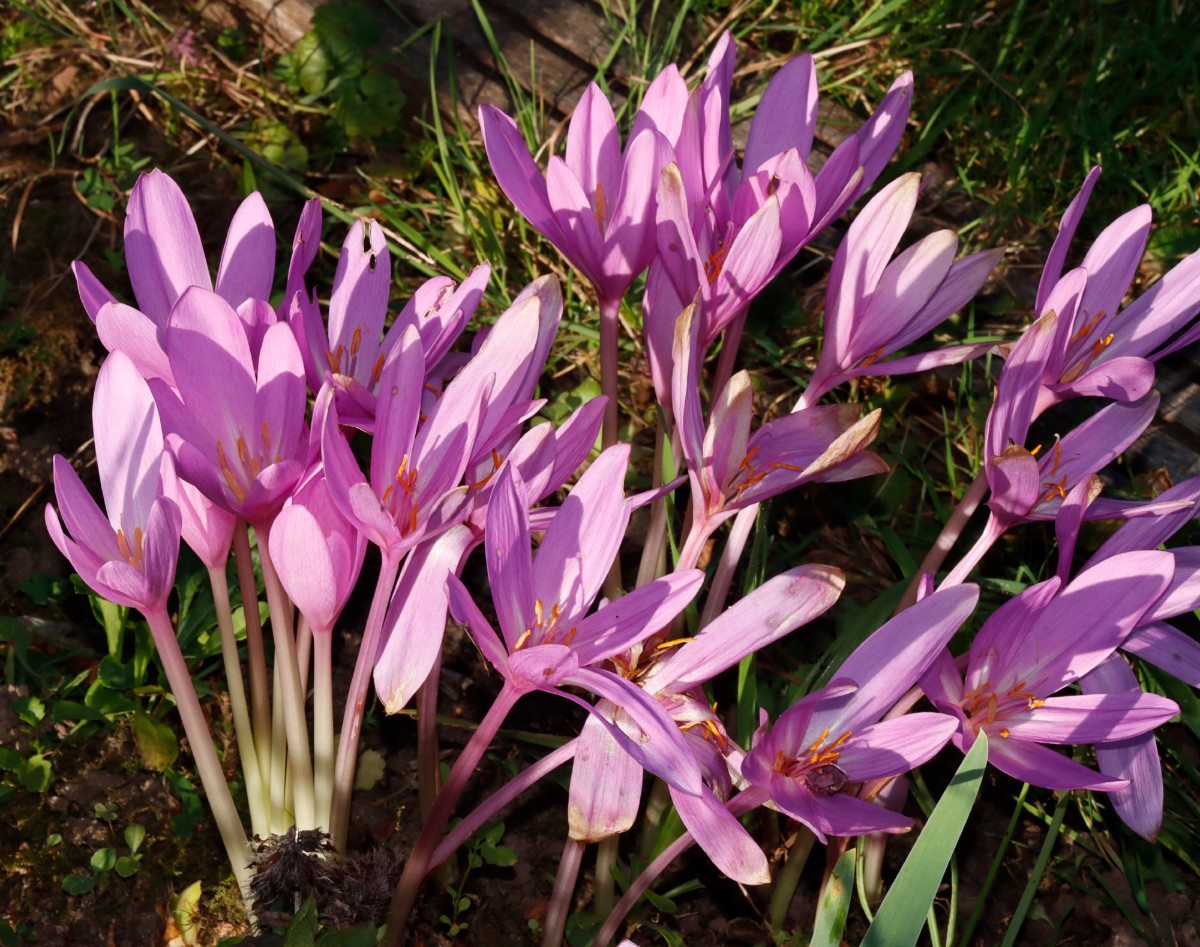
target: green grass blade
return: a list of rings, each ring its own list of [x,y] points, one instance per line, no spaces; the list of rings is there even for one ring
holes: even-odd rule
[[[839,858],[820,902],[814,922],[814,929],[809,947],[838,947],[847,920],[855,875],[856,849],[851,848]]]
[[[862,943],[862,947],[900,947],[915,944],[926,924],[929,910],[975,800],[986,769],[988,739],[981,732],[928,821],[899,874],[880,907]]]

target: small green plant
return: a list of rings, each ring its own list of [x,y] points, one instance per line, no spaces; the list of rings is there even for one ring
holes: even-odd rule
[[[362,2],[326,3],[315,11],[312,18],[313,29],[301,37],[294,49],[279,60],[276,71],[292,91],[306,94],[301,104],[324,104],[330,108],[334,127],[347,139],[377,140],[397,128],[406,99],[397,80],[379,70],[381,56],[371,54],[378,41],[379,25],[371,11]]]
[[[63,890],[73,896],[80,896],[98,887],[102,889],[109,885],[113,871],[121,878],[130,878],[140,870],[142,855],[140,849],[145,839],[146,831],[142,825],[134,823],[125,827],[123,837],[126,851],[122,852],[115,846],[105,846],[93,852],[89,860],[90,873],[75,872],[63,879],[61,885]],[[98,802],[95,806],[96,817],[110,823],[110,828],[117,815],[115,807]]]
[[[451,904],[449,913],[440,915],[440,922],[445,926],[450,937],[458,937],[470,926],[462,918],[474,905],[479,896],[466,891],[472,872],[486,865],[504,868],[512,867],[518,859],[514,851],[501,843],[504,833],[504,823],[491,823],[472,838],[467,851],[466,864],[457,883],[448,888]]]

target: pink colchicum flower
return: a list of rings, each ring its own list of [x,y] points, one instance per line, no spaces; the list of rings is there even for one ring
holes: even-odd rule
[[[481,106],[479,120],[488,157],[498,183],[521,214],[591,281],[601,299],[611,304],[619,301],[632,281],[645,269],[654,253],[654,191],[660,170],[672,158],[668,141],[654,129],[666,118],[643,119],[640,115],[623,153],[613,111],[597,85],[590,84],[571,115],[565,157],[551,156],[544,176],[535,163],[520,130],[512,119],[493,106]],[[657,93],[666,80],[663,73],[647,92],[643,111],[671,106]]]
[[[818,364],[800,405],[809,406],[842,381],[858,376],[902,374],[965,361],[991,348],[991,344],[967,344],[887,361],[879,361],[920,338],[968,302],[978,292],[995,265],[1002,251],[982,251],[955,261],[958,239],[949,229],[931,233],[892,258],[914,213],[920,187],[920,175],[910,172],[883,188],[853,221],[834,258],[826,298],[823,342]]]
[[[927,669],[975,607],[979,591],[972,585],[959,585],[928,596],[887,622],[848,657],[826,687],[805,697],[783,713],[769,731],[761,727],[754,744],[741,763],[741,777],[748,783],[746,803],[771,801],[778,809],[808,826],[823,843],[828,837],[904,831],[913,820],[842,791],[846,785],[898,776],[930,759],[951,738],[956,725],[934,713],[914,713],[887,720],[880,720]]]
[[[699,520],[709,532],[737,511],[806,482],[834,482],[888,471],[886,464],[875,454],[865,449],[878,432],[881,414],[879,409],[860,419],[857,405],[818,406],[794,412],[765,424],[752,434],[753,389],[747,372],[736,373],[718,396],[706,430],[703,422],[699,386],[699,316],[694,306],[685,309],[677,321],[674,350],[673,402]]]
[[[309,388],[315,395],[329,376],[335,388],[340,422],[368,430],[373,429],[377,390],[384,360],[409,325],[417,329],[422,342],[426,370],[431,369],[455,341],[481,299],[491,271],[487,265],[476,268],[458,288],[445,276],[430,279],[416,291],[385,334],[384,329],[392,277],[389,250],[378,222],[359,220],[352,226],[344,242],[333,282],[326,329],[315,296],[309,298],[301,285],[290,305],[289,319],[301,345]]]
[[[1122,553],[1086,570],[1065,586],[1058,577],[1028,588],[992,613],[972,643],[965,674],[961,676],[948,652],[943,651],[921,682],[922,689],[937,708],[959,723],[953,740],[965,754],[981,731],[989,734],[989,762],[1019,780],[1052,789],[1120,790],[1128,786],[1128,780],[1109,778],[1042,745],[1117,742],[1146,733],[1178,713],[1177,704],[1160,696],[1122,690],[1076,696],[1053,696],[1108,660],[1168,586],[1175,564],[1168,552]]]
[[[305,390],[303,368],[294,336],[287,324],[275,323],[265,332],[257,364],[253,357],[244,325],[226,300],[209,290],[191,286],[174,305],[166,331],[166,348],[177,390],[157,379],[150,383],[180,474],[213,502],[253,524],[265,524],[276,514],[306,470]]]
[[[740,826],[724,805],[733,789],[725,757],[741,753],[729,739],[719,718],[704,698],[700,686],[750,654],[765,647],[825,612],[838,599],[846,580],[841,570],[821,565],[804,565],[767,581],[714,620],[694,638],[655,643],[653,638],[612,659],[620,675],[638,684],[661,704],[682,731],[704,774],[704,789],[696,796],[670,789],[672,799],[688,830],[722,872],[745,884],[765,884],[769,879],[767,860],[759,845]],[[597,722],[589,718],[579,739],[571,779],[568,813],[571,838],[590,842],[628,829],[635,821],[640,802],[643,770]],[[612,716],[613,706],[603,700],[597,709]]]
[[[366,539],[341,513],[331,497],[323,469],[316,467],[309,471],[274,520],[269,533],[269,553],[276,572],[288,596],[308,621],[314,633],[326,633],[331,631],[357,580],[365,557]]]
[[[161,378],[172,384],[163,336],[174,304],[192,285],[216,292],[250,324],[263,321],[254,304],[264,305],[270,295],[276,249],[273,224],[263,198],[256,191],[241,203],[231,222],[214,283],[207,264],[193,214],[180,188],[167,174],[157,170],[143,175],[132,190],[125,225],[125,256],[138,308],[119,303],[80,260],[72,265],[85,309],[96,324],[98,334],[108,351],[125,351],[146,378]]]
[[[507,464],[498,473],[489,505],[484,546],[493,601],[503,638],[497,635],[457,576],[448,577],[451,614],[466,626],[486,659],[504,676],[506,688],[518,694],[534,690],[554,691],[596,713],[594,706],[562,688],[574,685],[593,692],[620,707],[618,724],[596,717],[640,765],[688,794],[700,792],[701,772],[674,722],[657,701],[621,676],[603,668],[603,663],[668,625],[694,596],[704,576],[698,569],[677,572],[640,587],[621,598],[588,613],[615,558],[631,512],[621,489],[630,448],[622,444],[604,451],[588,468],[556,513],[533,557],[527,498],[519,478]]]
[[[699,294],[703,342],[706,348],[725,327],[741,320],[752,298],[822,229],[865,193],[889,161],[903,134],[911,101],[913,78],[909,72],[897,79],[872,117],[836,149],[815,177],[807,168],[817,121],[817,81],[812,57],[804,54],[785,65],[769,83],[754,113],[741,168],[735,159],[729,112],[734,60],[732,35],[724,34],[713,51],[704,81],[690,94],[676,71],[662,87],[662,97],[672,107],[655,109],[672,120],[658,126],[674,147],[676,162],[666,167],[658,184],[657,241],[659,253],[650,268],[643,307],[648,352],[656,388],[668,405],[670,369],[665,363],[677,314]]]
[[[50,504],[46,506],[45,519],[50,537],[91,589],[116,604],[151,612],[163,610],[174,583],[182,523],[177,505],[163,493],[163,470],[170,475],[171,461],[164,453],[158,414],[146,384],[129,358],[117,351],[106,360],[98,375],[93,404],[93,425],[98,468],[106,513],[99,508],[68,461],[60,455],[54,457],[55,492],[69,538]]]

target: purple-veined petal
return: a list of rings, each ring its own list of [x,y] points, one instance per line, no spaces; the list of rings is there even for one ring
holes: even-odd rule
[[[496,476],[496,483],[489,501],[484,549],[493,600],[506,645],[510,651],[517,646],[523,634],[533,626],[533,608],[536,595],[528,516],[528,504],[522,484],[510,465],[504,465]]]
[[[580,734],[572,767],[568,806],[569,838],[585,842],[597,841],[629,830],[636,820],[642,793],[643,769],[621,746],[596,716],[605,711],[605,702],[601,701],[596,714],[588,714]]]
[[[1056,336],[1057,315],[1048,311],[1025,330],[1015,344],[1000,376],[995,401],[987,421],[987,452],[992,457],[1000,457],[1012,444],[1023,446],[1034,414],[1040,382]]]
[[[1126,213],[1108,225],[1092,244],[1080,265],[1088,274],[1087,285],[1082,298],[1077,322],[1083,322],[1103,314],[1111,321],[1130,286],[1144,252],[1151,224],[1151,210],[1149,205],[1142,205]]]
[[[484,658],[508,679],[508,651],[485,618],[459,578],[451,573],[446,579],[449,608],[450,613],[459,624],[467,628]]]
[[[513,119],[494,107],[485,105],[479,108],[479,123],[490,164],[501,188],[523,216],[555,245],[559,245],[562,237],[548,198],[545,179],[530,155],[524,138]]]
[[[562,239],[554,245],[595,285],[601,285],[603,252],[602,238],[595,213],[584,190],[561,158],[552,155],[548,163],[546,175],[547,197]]]
[[[1053,790],[1086,789],[1108,791],[1123,789],[1128,785],[1128,780],[1108,778],[1060,753],[1037,743],[995,736],[988,743],[989,762],[1003,772],[1023,782]]]
[[[1136,628],[1121,646],[1123,650],[1140,658],[1160,668],[1193,687],[1200,687],[1200,643],[1165,622],[1153,622]]]
[[[1176,563],[1171,581],[1160,597],[1142,617],[1144,623],[1159,621],[1190,612],[1200,607],[1200,547],[1193,546],[1174,549],[1169,551]]]
[[[533,598],[540,600],[547,609],[556,603],[564,615],[572,618],[582,615],[595,598],[617,554],[630,514],[625,502],[623,486],[629,455],[628,445],[616,445],[603,452],[588,468],[561,506],[539,547],[532,580]]]
[[[381,375],[376,414],[376,430],[371,455],[370,482],[380,494],[402,476],[409,476],[414,468],[413,446],[419,420],[424,370],[424,357],[417,329],[409,327],[386,358]],[[393,489],[403,489],[404,485],[396,481]]]
[[[1060,279],[1071,241],[1088,202],[1092,190],[1101,173],[1101,168],[1097,166],[1091,169],[1079,191],[1068,207],[1060,222],[1059,230],[1044,267],[1037,294],[1034,311],[1040,313],[1046,311],[1045,304],[1051,291]]]
[[[117,544],[114,528],[82,482],[78,474],[66,458],[56,454],[53,459],[53,474],[55,494],[62,520],[75,544],[89,555],[102,561],[118,557],[120,553]],[[48,507],[48,518],[53,516],[53,509]],[[71,558],[60,544],[59,549]]]
[[[114,303],[118,301],[97,278],[82,260],[74,260],[71,265],[81,302],[91,321],[96,322],[98,314],[103,306],[108,303]]]
[[[927,762],[946,744],[959,725],[957,719],[938,713],[911,713],[853,731],[850,738],[839,748],[840,754],[835,764],[846,774],[848,782],[862,782],[899,775]]]
[[[139,309],[158,325],[165,325],[176,301],[190,285],[211,289],[212,283],[191,208],[178,185],[162,171],[154,170],[141,176],[131,193],[124,230],[126,258],[131,282]]]
[[[448,530],[433,540],[417,546],[406,561],[384,621],[384,635],[373,673],[376,692],[388,713],[399,713],[427,678],[442,645],[449,605],[447,581],[458,569],[473,540],[471,530],[462,524]]]
[[[1153,732],[1129,739],[1101,744],[1095,747],[1098,767],[1104,772],[1117,777],[1130,779],[1130,785],[1124,789],[1113,791],[1109,797],[1114,809],[1126,824],[1142,837],[1152,842],[1156,840],[1162,825],[1164,794],[1162,769]],[[1141,689],[1136,677],[1122,656],[1114,655],[1078,681],[1083,693],[1140,693]]]
[[[510,680],[514,681],[517,685],[540,689],[555,689],[579,670],[579,660],[574,650],[564,644],[548,643],[511,651],[508,658]]]
[[[622,157],[620,140],[612,107],[596,83],[592,82],[587,87],[573,110],[568,127],[565,160],[565,164],[591,201],[598,219],[605,217],[603,209],[606,201],[615,201],[621,177]]]
[[[247,299],[265,300],[270,296],[275,266],[276,245],[273,223],[265,202],[259,192],[255,191],[242,201],[231,222],[224,245],[215,283],[215,291],[236,309]]]
[[[574,644],[581,665],[589,666],[626,651],[638,642],[663,629],[691,602],[703,581],[704,574],[701,570],[690,569],[673,573],[636,588],[581,620],[574,626],[577,632]]]
[[[611,723],[598,715],[605,727],[642,767],[681,791],[693,795],[701,791],[702,779],[699,766],[675,723],[658,702],[639,687],[610,672],[581,667],[567,682],[584,688],[612,702],[617,708],[618,723]],[[595,707],[567,692],[561,691],[562,695],[595,713]]]
[[[144,527],[152,505],[158,497],[161,478],[159,471],[164,445],[155,404],[148,387],[131,360],[120,352],[115,352],[104,362],[97,379],[92,414],[96,453],[105,508],[110,522],[130,535],[135,527]]]
[[[353,376],[366,385],[376,368],[376,356],[386,314],[391,281],[390,255],[379,222],[357,220],[347,234],[334,278],[328,313],[328,335],[336,373]]]
[[[175,381],[167,355],[163,348],[159,328],[142,311],[114,301],[101,306],[96,316],[97,333],[101,341],[109,352],[123,351],[133,362],[144,379],[161,378],[174,388]]]
[[[835,679],[846,679],[857,684],[859,689],[846,699],[813,710],[812,728],[818,731],[826,727],[838,734],[878,720],[919,678],[973,610],[978,598],[978,587],[966,584],[941,590],[915,604],[888,621],[853,652],[835,673]]]
[[[670,146],[661,135],[648,131],[630,140],[620,178],[620,190],[610,198],[615,200],[606,223],[602,225],[604,240],[604,255],[601,267],[604,281],[603,294],[607,299],[619,299],[632,280],[647,267],[654,256],[656,245],[656,193],[661,169],[673,159]]]
[[[767,859],[760,846],[710,790],[704,789],[697,795],[688,795],[671,789],[672,800],[685,826],[718,869],[728,877],[742,884],[766,884],[771,880]]]
[[[778,71],[764,91],[755,111],[747,139],[743,160],[743,176],[750,176],[768,159],[793,147],[805,159],[810,152],[817,119],[818,89],[813,57],[806,53],[791,60]]]
[[[1004,724],[1013,738],[1043,743],[1066,744],[1092,743],[1124,739],[1144,733],[1177,715],[1179,708],[1175,702],[1157,695],[1142,693],[1105,693],[1045,698],[1040,706],[1006,718]]]
[[[736,664],[746,655],[763,648],[823,613],[838,599],[845,585],[845,573],[833,567],[813,564],[795,568],[769,580],[719,615],[694,638],[688,641],[664,662],[648,684],[654,692],[690,690]]]

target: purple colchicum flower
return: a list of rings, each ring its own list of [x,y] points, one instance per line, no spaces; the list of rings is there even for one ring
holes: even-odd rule
[[[1002,771],[1027,783],[1053,789],[1124,790],[1129,781],[1098,773],[1042,745],[1100,743],[1125,740],[1145,733],[1179,713],[1176,703],[1159,696],[1124,690],[1075,696],[1054,696],[1108,659],[1165,590],[1173,575],[1174,561],[1167,552],[1124,552],[1086,570],[1065,586],[1057,577],[1028,588],[999,608],[986,621],[972,644],[965,674],[961,677],[947,651],[921,680],[921,687],[934,705],[959,723],[953,742],[967,753],[979,731],[989,734],[989,760]]]
[[[1098,395],[1125,401],[1139,399],[1154,383],[1154,362],[1200,339],[1200,326],[1193,321],[1200,310],[1200,254],[1190,254],[1124,309],[1119,308],[1131,286],[1147,242],[1151,219],[1150,206],[1141,205],[1107,226],[1089,248],[1077,272],[1062,273],[1071,243],[1101,169],[1094,167],[1065,213],[1042,274],[1034,310],[1040,316],[1054,309],[1056,296],[1062,298],[1062,283],[1078,272],[1086,275],[1086,282],[1078,291],[1077,303],[1069,317],[1061,314],[1051,355],[1047,361],[1038,400],[1039,408],[1073,396]]]
[[[769,880],[767,861],[759,845],[743,831],[724,805],[734,790],[725,757],[738,752],[715,713],[704,698],[701,686],[751,653],[756,652],[822,614],[837,601],[846,579],[839,568],[806,564],[767,581],[714,620],[693,638],[660,642],[651,639],[612,659],[617,671],[653,696],[678,724],[705,777],[700,795],[689,795],[670,788],[672,799],[688,830],[722,872],[741,883],[762,884]],[[571,838],[588,842],[629,829],[639,809],[643,770],[597,722],[589,718],[579,739],[572,772],[568,810]],[[612,706],[603,700],[597,710],[612,715]]]
[[[641,766],[691,795],[701,790],[701,771],[669,714],[645,691],[601,665],[668,625],[694,596],[704,576],[699,570],[686,570],[667,575],[589,613],[619,548],[631,512],[621,489],[630,449],[621,444],[602,453],[585,472],[553,518],[533,558],[527,498],[519,478],[507,464],[498,472],[489,505],[484,546],[492,596],[503,639],[498,636],[457,576],[448,577],[451,614],[468,629],[486,659],[504,676],[506,686],[518,694],[534,690],[554,691],[595,713],[595,707],[562,688],[578,686],[608,699],[621,709],[617,724],[597,717]]]
[[[780,716],[771,730],[761,727],[753,747],[741,762],[741,775],[754,802],[769,802],[810,828],[823,843],[828,836],[847,836],[879,831],[898,832],[910,827],[913,820],[843,791],[850,784],[898,776],[930,759],[951,737],[957,727],[934,713],[917,713],[886,720],[881,719],[926,670],[975,607],[979,592],[974,586],[962,585],[931,594],[887,622],[848,657],[826,687],[805,697]]]
[[[492,106],[481,106],[479,120],[488,157],[498,182],[520,213],[589,279],[603,302],[618,303],[632,281],[647,267],[654,252],[654,191],[660,171],[671,155],[669,142],[654,129],[668,119],[664,115],[638,119],[623,153],[613,111],[597,85],[590,84],[571,115],[565,157],[551,156],[544,176],[534,162],[521,131],[510,117]],[[667,79],[664,72],[647,92],[643,109],[670,109],[674,104],[658,92]]]
[[[753,391],[748,373],[742,371],[732,377],[713,406],[707,430],[703,423],[699,384],[699,314],[693,305],[682,312],[677,322],[674,348],[673,403],[701,530],[694,534],[706,535],[735,512],[805,482],[833,482],[880,473],[889,469],[879,456],[865,449],[878,432],[881,414],[879,409],[862,418],[856,405],[819,406],[796,411],[765,424],[751,435]]]
[[[978,291],[998,261],[1000,251],[982,251],[955,261],[958,241],[953,231],[945,230],[929,234],[893,258],[915,209],[920,186],[920,176],[910,172],[883,188],[854,220],[834,257],[825,304],[824,334],[818,365],[799,405],[807,407],[844,380],[862,375],[884,375],[908,373],[972,359],[991,348],[990,344],[963,345],[888,361],[879,361],[923,336],[968,302]]]

